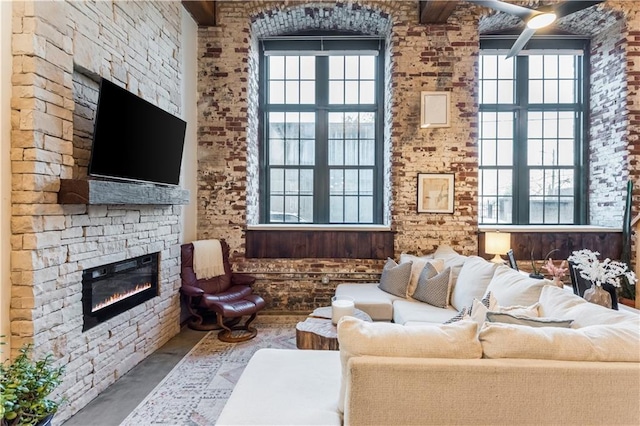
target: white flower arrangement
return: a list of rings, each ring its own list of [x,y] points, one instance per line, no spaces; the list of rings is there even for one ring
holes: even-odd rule
[[[615,287],[620,287],[620,278],[625,275],[630,284],[634,284],[637,280],[634,272],[629,270],[627,264],[607,258],[603,261],[598,260],[600,253],[596,251],[595,252],[588,249],[575,251],[568,258],[569,261],[574,262],[576,268],[580,271],[580,275],[584,278],[599,286],[605,283],[609,283]]]

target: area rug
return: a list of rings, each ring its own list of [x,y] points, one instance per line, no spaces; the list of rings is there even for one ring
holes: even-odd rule
[[[274,316],[262,315],[254,323],[259,333],[254,339],[240,343],[224,343],[217,339],[218,330],[210,332],[198,343],[193,348],[134,410],[121,424],[121,426],[160,425],[184,426],[214,425],[217,419],[247,363],[254,353],[261,348],[277,348],[296,349],[295,324],[305,319],[301,316]]]

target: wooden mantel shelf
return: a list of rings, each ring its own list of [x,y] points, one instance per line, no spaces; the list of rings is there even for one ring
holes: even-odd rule
[[[145,183],[131,182],[125,182],[91,179],[62,179],[58,196],[58,204],[88,204],[121,205],[125,204],[136,205],[184,205],[189,203],[189,191],[178,187],[170,187]]]

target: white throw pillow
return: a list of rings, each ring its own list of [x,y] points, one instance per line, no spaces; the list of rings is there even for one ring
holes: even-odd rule
[[[470,256],[464,263],[461,269],[456,282],[452,286],[452,291],[450,303],[455,309],[460,310],[464,307],[472,305],[474,298],[481,299],[486,292],[498,265],[487,261],[481,257],[475,256]],[[497,300],[501,300],[496,294]]]
[[[452,286],[454,286],[456,282],[461,269],[463,265],[467,259],[467,256],[462,255],[453,250],[450,246],[446,245],[440,245],[433,254],[434,258],[438,259],[442,259],[444,261],[444,265],[443,269],[447,267],[451,267],[451,276]]]
[[[340,355],[342,367],[342,378],[338,405],[340,412],[344,412],[344,402],[346,386],[346,375],[349,358],[366,355],[392,357],[437,358],[455,358],[460,359],[481,358],[482,350],[477,337],[477,325],[470,321],[461,321],[447,325],[431,324],[419,325],[408,327],[398,324],[379,322],[366,322],[353,317],[343,317],[338,324],[338,339],[340,347]]]
[[[536,303],[530,306],[514,306],[508,307],[500,306],[495,298],[493,298],[493,293],[490,293],[490,303],[488,308],[482,303],[475,298],[473,303],[470,318],[477,323],[480,328],[485,321],[489,312],[502,313],[532,318],[536,318],[539,317],[538,306],[540,304]]]
[[[411,275],[410,281],[406,293],[406,297],[410,297],[415,291],[419,277],[427,263],[433,265],[438,273],[442,272],[445,268],[443,259],[434,259],[433,255],[429,255],[420,257],[404,253],[400,254],[400,264],[412,262]]]
[[[527,276],[504,265],[500,265],[497,269],[486,290],[491,292],[502,306],[513,306],[515,305],[528,306],[538,302],[542,288],[546,285],[553,285],[550,281],[530,278]]]
[[[580,329],[547,327],[535,328],[530,326],[486,322],[478,335],[483,347],[484,358],[509,358],[542,359],[576,361],[597,361],[640,362],[640,330],[629,323],[622,326],[602,325],[589,326]]]

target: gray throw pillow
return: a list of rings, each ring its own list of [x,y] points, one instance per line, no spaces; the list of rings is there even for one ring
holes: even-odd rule
[[[380,280],[379,288],[384,291],[399,297],[405,298],[411,275],[412,262],[407,262],[399,265],[392,259],[388,258],[383,270]]]
[[[486,321],[492,322],[509,324],[524,325],[534,327],[553,327],[570,328],[573,320],[567,320],[547,318],[537,317],[539,318],[517,316],[506,313],[502,313],[489,311],[486,315]]]
[[[449,267],[438,274],[435,268],[430,264],[426,264],[420,275],[416,289],[412,296],[415,299],[437,307],[446,308],[448,304],[450,285],[451,268]]]

